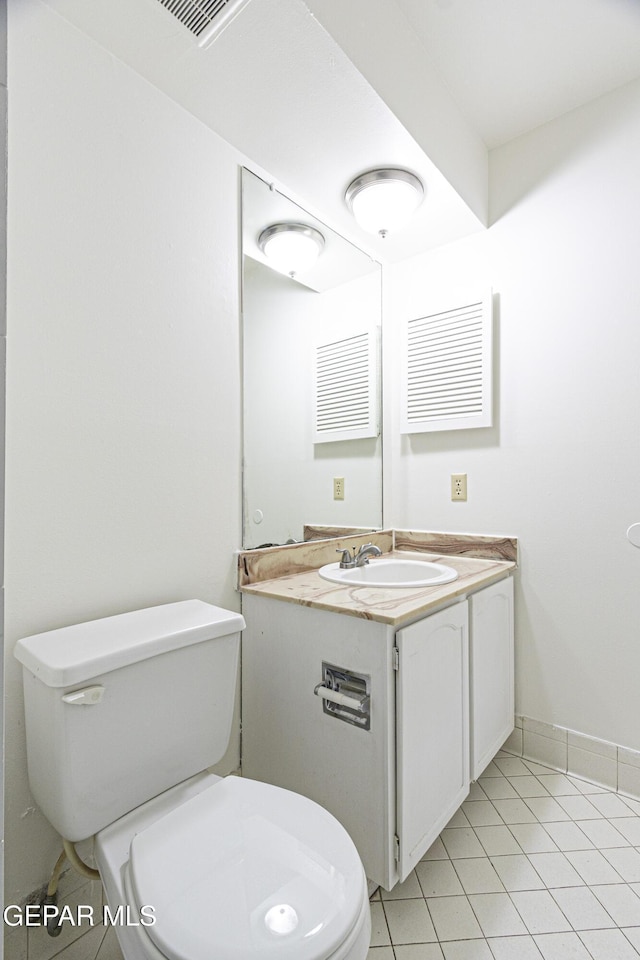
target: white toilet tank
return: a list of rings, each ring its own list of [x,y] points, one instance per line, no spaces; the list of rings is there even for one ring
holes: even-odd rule
[[[14,653],[23,666],[29,782],[35,799],[52,826],[65,838],[74,842],[90,836],[142,803],[220,760],[229,742],[235,695],[240,633],[245,624],[241,615],[195,599],[145,609],[42,633],[19,641]]]

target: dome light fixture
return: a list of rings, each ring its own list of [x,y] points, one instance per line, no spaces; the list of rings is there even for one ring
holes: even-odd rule
[[[421,203],[424,195],[424,188],[420,179],[414,174],[402,169],[388,168],[371,170],[357,177],[346,190],[345,200],[359,226],[367,232],[377,234],[382,238],[406,225]]]
[[[258,246],[274,269],[293,278],[299,273],[311,267],[323,249],[325,241],[321,232],[308,225],[292,222],[282,222],[271,225],[263,230],[258,237]]]

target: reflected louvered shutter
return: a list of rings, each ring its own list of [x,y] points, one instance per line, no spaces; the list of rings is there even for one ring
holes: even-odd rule
[[[315,420],[313,442],[318,443],[373,437],[378,436],[378,385],[377,334],[371,330],[355,336],[317,346],[315,360]]]
[[[466,299],[462,302],[408,321],[405,334],[401,433],[409,433],[463,429],[492,426],[492,296],[489,290],[485,295]]]
[[[160,4],[164,7],[186,27],[199,40],[199,46],[205,46],[230,23],[233,18],[245,7],[250,0],[159,0]]]

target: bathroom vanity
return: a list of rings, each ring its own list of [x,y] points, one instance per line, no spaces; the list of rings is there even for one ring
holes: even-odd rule
[[[513,563],[462,557],[442,557],[460,572],[457,581],[443,586],[406,590],[338,586],[321,580],[315,570],[243,586],[243,610],[247,625],[243,638],[242,766],[244,775],[301,792],[323,805],[341,821],[354,839],[369,879],[389,890],[408,875],[468,794],[470,781],[478,776],[513,729]]]

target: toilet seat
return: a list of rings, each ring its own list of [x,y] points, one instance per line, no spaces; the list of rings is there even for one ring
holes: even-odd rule
[[[210,960],[214,956],[234,960],[322,960],[340,952],[362,914],[362,905],[366,898],[366,879],[357,851],[346,831],[326,810],[306,798],[271,785],[229,776],[177,807],[136,835],[131,842],[127,882],[135,907],[153,906],[157,923],[144,927],[144,934],[166,960]]]

